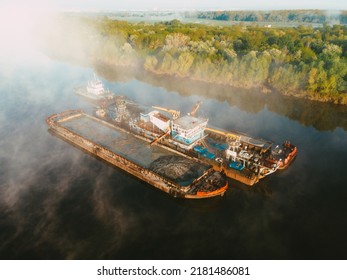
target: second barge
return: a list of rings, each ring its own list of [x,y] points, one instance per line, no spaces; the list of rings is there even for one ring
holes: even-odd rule
[[[58,135],[88,152],[131,174],[157,188],[175,197],[194,199],[206,198],[216,196],[223,196],[228,187],[228,182],[225,174],[214,170],[211,166],[177,153],[169,148],[160,147],[151,145],[145,138],[137,137],[126,131],[107,122],[86,114],[80,110],[70,110],[47,117],[46,121],[51,130]]]

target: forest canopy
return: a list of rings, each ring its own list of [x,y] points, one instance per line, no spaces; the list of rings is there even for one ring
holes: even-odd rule
[[[276,10],[274,11],[208,11],[198,12],[194,14],[197,18],[227,21],[235,21],[258,22],[283,22],[290,23],[294,22],[309,23],[329,24],[333,23],[338,24],[347,24],[347,11],[334,11],[312,10]]]
[[[325,24],[321,27],[302,26],[292,27],[276,27],[253,25],[210,26],[190,23],[184,24],[177,20],[153,23],[132,23],[112,19],[108,17],[74,16],[69,15],[61,18],[60,30],[64,33],[66,45],[76,46],[69,41],[79,41],[79,52],[84,53],[92,62],[105,63],[110,65],[139,66],[146,70],[156,74],[162,74],[245,88],[259,87],[265,90],[273,90],[286,95],[293,95],[306,98],[343,104],[347,104],[347,25],[331,25]],[[59,38],[58,31],[45,34],[52,46]]]

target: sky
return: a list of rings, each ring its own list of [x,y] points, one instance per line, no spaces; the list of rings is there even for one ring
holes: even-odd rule
[[[182,10],[186,9],[191,10],[193,9],[198,10],[214,10],[218,9],[225,10],[260,10],[283,9],[312,9],[335,10],[347,10],[347,0],[341,0],[328,1],[324,0],[287,0],[283,1],[275,0],[244,0],[240,1],[224,0],[177,0],[173,1],[157,0],[1,0],[0,4],[21,6],[22,5],[29,6],[33,8],[69,11],[73,10],[80,11],[108,11],[131,10]]]

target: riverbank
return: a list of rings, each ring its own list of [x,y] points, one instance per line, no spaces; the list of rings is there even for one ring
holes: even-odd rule
[[[124,62],[118,63],[110,63],[106,60],[102,60],[98,59],[98,60],[91,62],[91,67],[98,68],[113,68],[121,75],[120,71],[116,70],[121,68],[123,72],[125,68],[130,73],[141,73],[142,80],[145,74],[152,76],[156,76],[160,79],[168,80],[169,79],[175,80],[178,84],[184,81],[187,85],[187,81],[196,82],[211,85],[226,87],[229,87],[233,91],[238,90],[242,91],[244,90],[248,91],[253,90],[257,92],[261,92],[266,95],[270,94],[291,97],[298,99],[314,101],[324,103],[329,103],[337,105],[347,105],[347,93],[337,93],[328,95],[317,92],[313,92],[301,90],[285,90],[281,91],[273,87],[267,83],[262,84],[235,82],[228,82],[217,80],[204,79],[200,77],[186,75],[182,75],[178,73],[169,73],[151,69],[147,69],[143,67],[141,61],[129,63]]]
[[[267,94],[279,94],[283,96],[293,97],[299,99],[303,99],[320,102],[326,103],[330,103],[338,105],[347,105],[347,93],[335,93],[337,94],[327,96],[318,92],[311,92],[302,90],[292,91],[279,91],[275,89],[268,84],[250,84],[231,82],[213,81],[196,77],[192,77],[175,74],[162,73],[159,71],[153,71],[144,69],[142,70],[161,77],[169,77],[177,80],[178,83],[182,79],[188,79],[192,81],[206,83],[214,85],[228,86],[233,89],[248,90],[253,90]]]

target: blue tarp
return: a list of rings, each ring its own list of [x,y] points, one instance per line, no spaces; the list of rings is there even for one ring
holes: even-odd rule
[[[198,152],[199,154],[203,154],[207,152],[207,149],[202,146],[201,146],[198,145],[194,147],[194,151]]]
[[[209,144],[214,147],[221,151],[225,151],[228,147],[229,146],[225,143],[219,144],[215,142],[211,139],[208,139]]]
[[[214,159],[215,158],[215,154],[211,153],[207,151],[203,154],[201,155],[209,159]]]
[[[233,168],[234,169],[239,170],[241,171],[244,167],[244,165],[242,163],[233,161],[229,164],[229,168]]]
[[[208,150],[202,146],[201,146],[198,145],[193,148],[194,150],[195,151],[201,155],[209,159],[213,159],[215,158],[215,154],[208,152]]]

